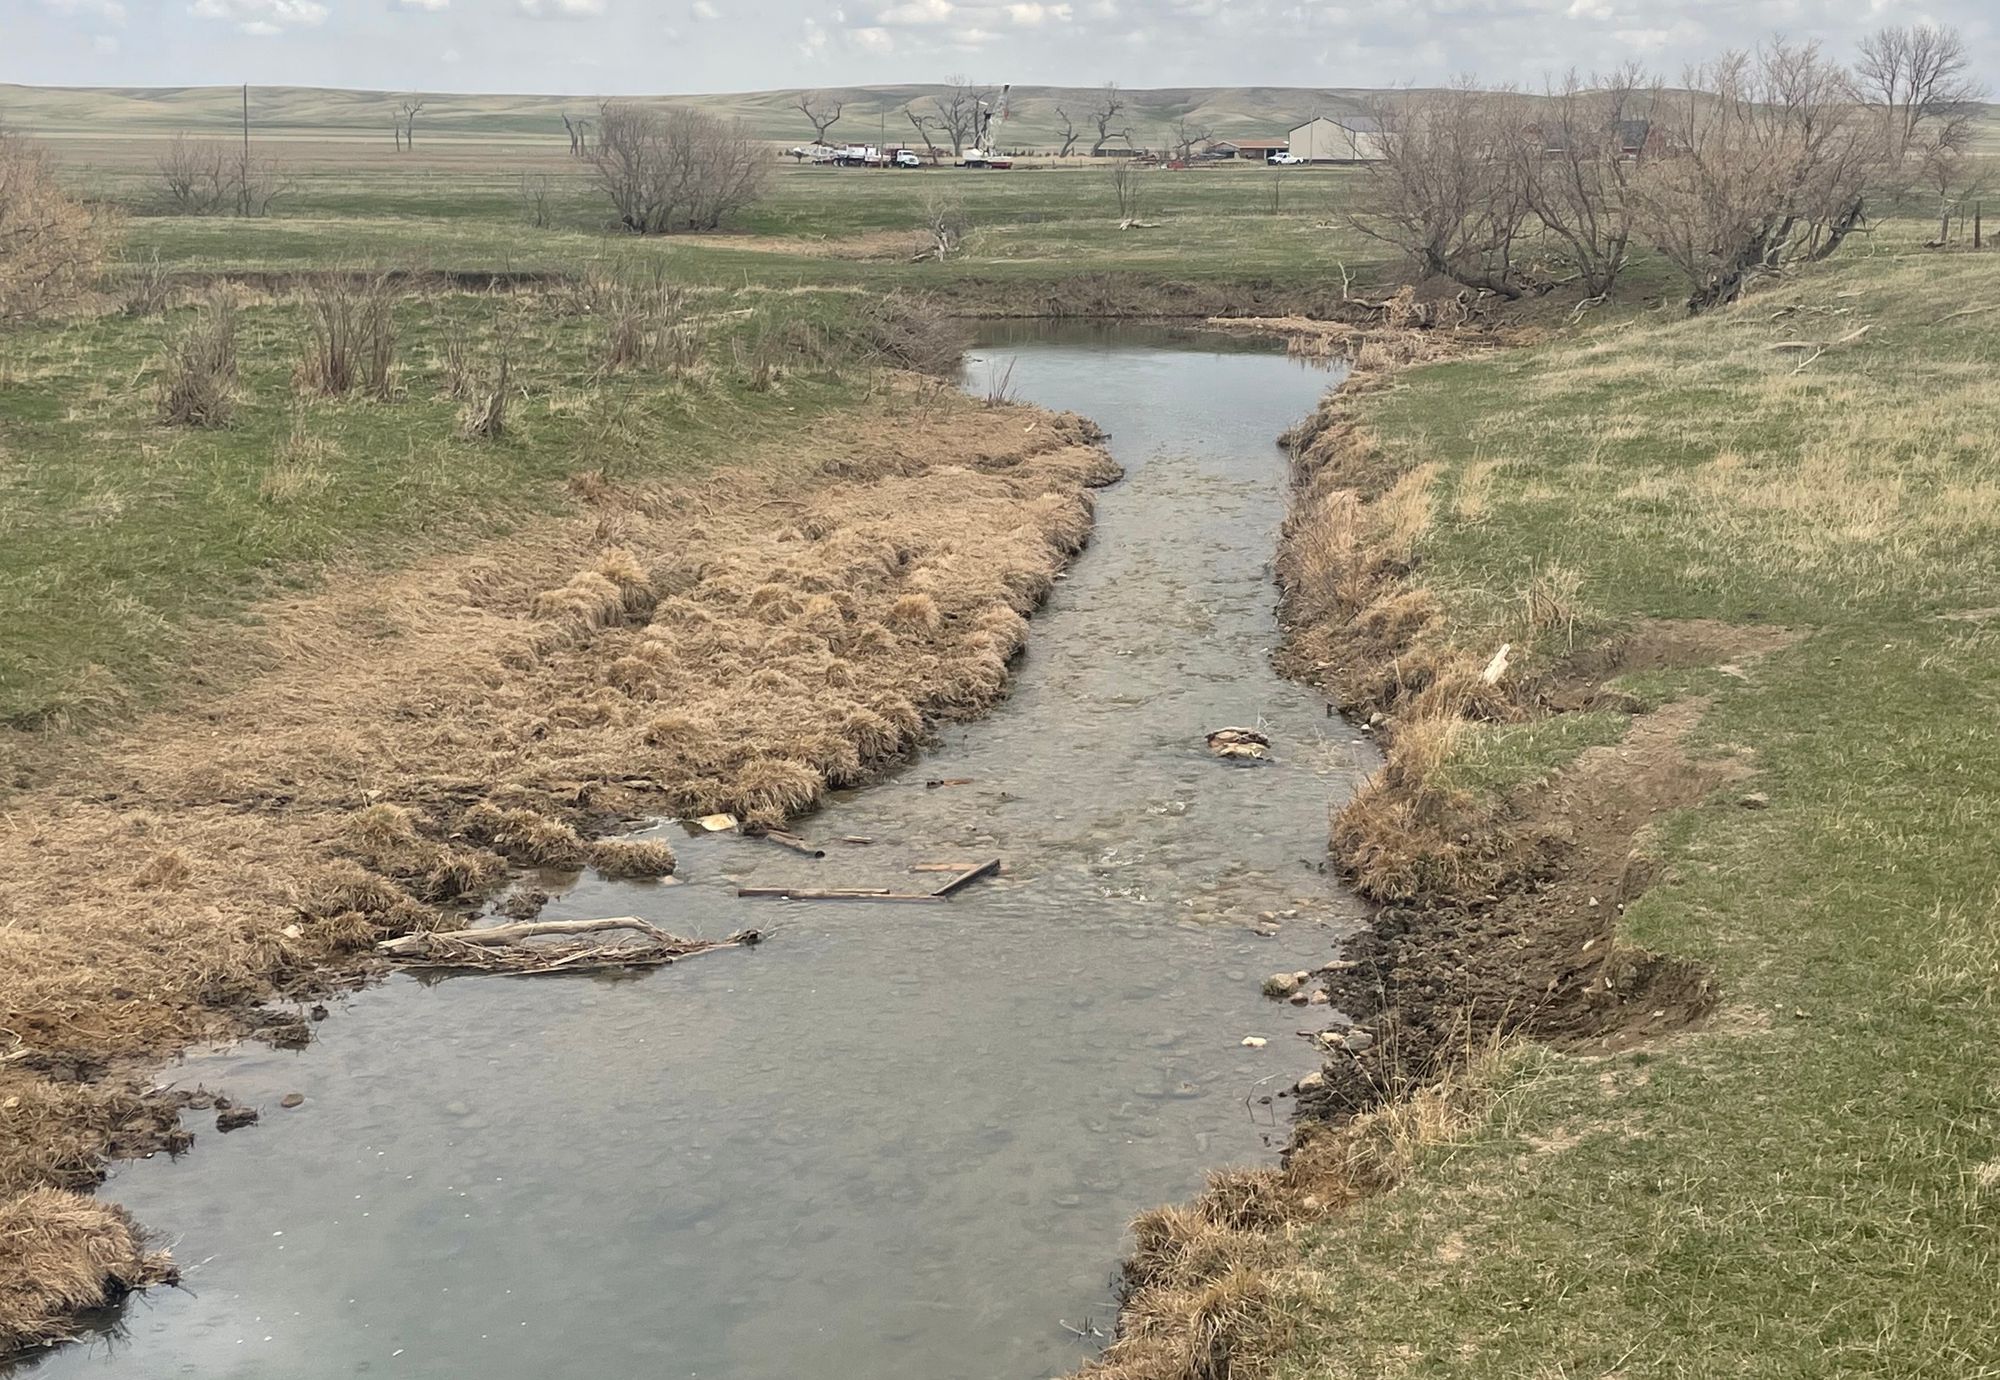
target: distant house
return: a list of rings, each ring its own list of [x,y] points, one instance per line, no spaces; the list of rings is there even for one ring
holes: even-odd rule
[[[1320,116],[1291,130],[1288,143],[1290,153],[1312,163],[1360,163],[1381,161],[1385,158],[1388,135],[1379,119],[1368,116]]]
[[[1202,156],[1219,160],[1229,160],[1239,158],[1240,146],[1232,141],[1218,140],[1207,143],[1202,152]]]

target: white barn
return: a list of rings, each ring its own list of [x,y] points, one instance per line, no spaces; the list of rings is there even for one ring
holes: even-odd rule
[[[1380,161],[1384,158],[1387,136],[1378,118],[1365,116],[1324,117],[1320,116],[1289,131],[1289,150],[1293,156],[1317,163],[1355,163]]]

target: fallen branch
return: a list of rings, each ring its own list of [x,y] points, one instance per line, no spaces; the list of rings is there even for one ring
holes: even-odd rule
[[[379,942],[375,952],[401,967],[446,968],[518,974],[533,974],[612,967],[660,966],[715,949],[755,945],[763,938],[757,930],[742,930],[720,940],[681,937],[640,918],[630,916],[566,921],[534,921],[456,931],[414,933]],[[634,938],[610,942],[585,940],[578,942],[538,944],[529,940],[571,937],[622,931]]]
[[[949,897],[979,879],[996,874],[1000,871],[1003,861],[999,858],[994,858],[968,868],[949,879],[934,894],[940,899]]]
[[[933,893],[899,893],[885,889],[778,887],[740,887],[736,893],[739,898],[754,898],[800,900],[830,900],[905,901],[936,901],[943,898]]]
[[[1934,324],[1939,325],[1961,318],[1994,310],[2000,307],[2000,303],[1992,303],[1983,305],[1964,308],[1952,312],[1938,319]]]

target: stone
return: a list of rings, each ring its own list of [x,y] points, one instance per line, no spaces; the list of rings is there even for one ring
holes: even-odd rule
[[[1303,981],[1296,973],[1279,972],[1270,975],[1263,981],[1262,990],[1265,996],[1275,998],[1287,997],[1296,991]]]
[[[1363,1030],[1354,1030],[1346,1035],[1342,1041],[1343,1047],[1352,1053],[1360,1053],[1372,1047],[1376,1042],[1375,1038],[1370,1032]]]
[[[1255,1036],[1245,1036],[1241,1042],[1242,1046],[1247,1048],[1260,1049],[1266,1046],[1268,1042],[1266,1038]]]
[[[1312,1072],[1302,1077],[1296,1085],[1296,1092],[1302,1095],[1320,1091],[1325,1087],[1325,1080],[1323,1074],[1319,1072]]]
[[[283,1096],[280,1100],[281,1107],[288,1109],[293,1109],[303,1104],[306,1100],[304,1094],[297,1092],[292,1092]]]
[[[1740,797],[1739,803],[1743,808],[1760,810],[1768,808],[1770,804],[1770,797],[1764,792],[1751,792]]]

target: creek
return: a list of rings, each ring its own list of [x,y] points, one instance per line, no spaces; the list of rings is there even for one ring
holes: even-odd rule
[[[161,1081],[220,1089],[263,1110],[262,1124],[221,1137],[202,1116],[196,1153],[120,1166],[104,1192],[172,1236],[187,1283],[131,1301],[87,1338],[30,1366],[37,1378],[414,1377],[540,1380],[550,1375],[998,1380],[1059,1374],[1091,1356],[1114,1327],[1116,1268],[1135,1212],[1194,1193],[1211,1167],[1273,1162],[1288,1133],[1286,1088],[1317,1062],[1299,1031],[1324,1019],[1259,995],[1263,976],[1326,962],[1360,915],[1324,872],[1326,813],[1375,763],[1371,747],[1312,693],[1275,675],[1274,557],[1287,470],[1273,439],[1335,381],[1322,369],[1210,335],[1036,326],[991,335],[968,363],[967,387],[1085,413],[1105,427],[1128,477],[1100,494],[1095,538],[1035,620],[1011,696],[985,720],[945,728],[922,756],[874,786],[842,793],[798,828],[816,840],[868,836],[817,861],[753,840],[659,825],[681,854],[681,886],[576,880],[543,912],[547,919],[635,913],[691,935],[761,926],[770,939],[638,976],[383,982],[346,997],[302,1052],[247,1045],[182,1059]],[[912,862],[996,857],[1007,869],[940,906],[737,900],[736,885],[906,886]],[[1261,726],[1275,745],[1269,764],[1216,761],[1202,737],[1222,725]]]

